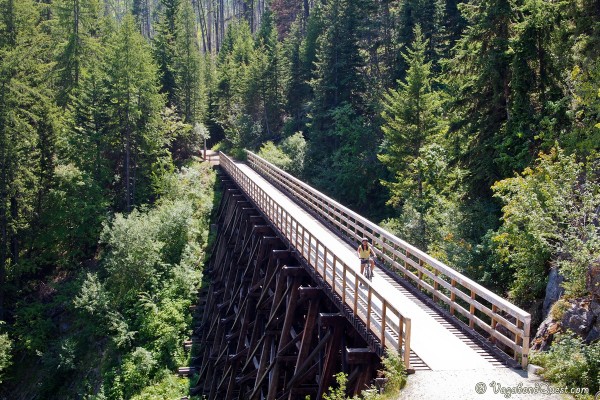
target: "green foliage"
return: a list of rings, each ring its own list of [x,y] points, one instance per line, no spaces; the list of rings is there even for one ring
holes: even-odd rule
[[[204,109],[206,103],[202,76],[203,68],[197,40],[197,29],[194,11],[192,7],[192,3],[188,1],[181,1],[175,16],[175,50],[173,67],[175,80],[175,86],[176,104],[182,115],[185,122],[192,124],[202,119],[205,110]]]
[[[458,188],[452,183],[460,179],[459,173],[449,165],[449,155],[444,145],[443,135],[447,132],[446,122],[441,114],[441,94],[432,89],[431,62],[424,61],[427,43],[423,36],[419,24],[414,31],[415,39],[411,46],[403,56],[409,68],[406,73],[406,82],[398,81],[398,90],[391,89],[384,95],[382,116],[385,122],[382,127],[385,140],[378,158],[388,168],[392,179],[382,182],[389,188],[391,197],[388,202],[401,210],[399,218],[402,236],[417,246],[426,249],[433,243],[443,244],[443,237],[447,235],[443,226],[457,199]]]
[[[93,256],[108,204],[97,182],[88,174],[80,170],[72,164],[58,165],[55,170],[53,187],[48,191],[46,210],[41,222],[44,229],[43,234],[40,234],[35,243],[43,256],[46,263],[51,263],[65,268],[74,267],[78,260],[89,258]]]
[[[58,75],[58,95],[57,102],[61,105],[66,105],[72,92],[77,88],[90,65],[98,60],[97,53],[99,49],[98,34],[101,30],[100,25],[101,20],[100,15],[101,9],[99,0],[57,0],[51,4],[57,17],[54,26],[54,35],[58,39],[57,48],[56,74]]]
[[[125,357],[121,366],[122,370],[121,375],[124,389],[123,394],[123,398],[130,398],[137,392],[151,383],[151,378],[154,373],[157,366],[157,362],[154,358],[151,352],[141,347],[137,347],[134,351]]]
[[[12,356],[11,351],[13,347],[13,344],[7,333],[2,333],[0,336],[0,382],[1,384],[7,369],[12,365]]]
[[[383,373],[385,378],[387,378],[387,382],[385,388],[385,393],[395,393],[405,386],[407,379],[407,374],[404,362],[399,352],[387,351],[382,361],[384,368]]]
[[[280,168],[287,171],[292,164],[292,159],[282,150],[271,141],[267,141],[267,142],[263,144],[259,151],[258,155],[268,161]]]
[[[151,400],[174,399],[179,397],[189,389],[189,380],[185,378],[179,378],[175,376],[168,371],[165,371],[163,375],[162,379],[149,386],[145,387],[140,393],[133,396],[130,400]]]
[[[128,211],[142,199],[148,198],[151,190],[151,180],[157,160],[165,156],[164,149],[166,142],[159,117],[164,98],[158,93],[157,68],[152,59],[149,46],[137,30],[132,16],[127,16],[118,30],[109,37],[107,55],[105,59],[106,89],[108,96],[105,111],[109,119],[106,128],[110,145],[108,149],[112,163],[111,167],[115,180],[113,184],[117,187],[122,207]]]
[[[185,360],[181,343],[191,323],[189,308],[194,298],[201,275],[199,265],[204,258],[204,249],[208,240],[208,218],[212,210],[213,194],[211,189],[216,180],[214,174],[208,165],[192,164],[178,173],[163,177],[160,181],[161,197],[153,208],[136,209],[126,216],[118,214],[110,224],[106,224],[101,237],[105,245],[102,271],[97,275],[88,273],[83,282],[82,287],[74,302],[75,306],[93,326],[100,326],[94,332],[98,336],[108,335],[118,350],[129,354],[106,376],[107,398],[130,398],[158,379],[164,379],[160,372],[162,368],[172,369]]]
[[[589,388],[590,394],[594,394],[600,390],[600,342],[587,345],[583,343],[581,338],[571,333],[567,333],[556,337],[554,342],[549,350],[544,352],[533,352],[531,358],[531,362],[542,366],[544,369],[541,376],[560,386],[564,386],[572,388]]]
[[[279,146],[270,141],[263,144],[258,154],[263,158],[272,163],[280,168],[297,176],[301,176],[304,169],[304,165],[306,150],[306,142],[301,132],[297,132],[297,133],[283,140]]]
[[[576,161],[574,156],[568,156],[560,149],[554,149],[548,154],[541,154],[535,167],[526,169],[521,175],[498,182],[493,188],[504,203],[501,228],[493,235],[495,263],[494,268],[499,269],[507,268],[514,272],[514,282],[510,282],[512,297],[520,302],[529,302],[541,295],[545,285],[545,277],[549,264],[557,266],[565,279],[564,285],[566,295],[572,297],[586,294],[586,272],[600,250],[600,238],[595,222],[597,218],[596,211],[600,203],[600,195],[595,175],[586,173],[584,166]]]
[[[335,375],[337,386],[337,388],[329,388],[329,393],[322,394],[325,400],[345,400],[346,398],[345,394],[347,381],[348,379],[347,374],[341,372]]]
[[[287,170],[289,172],[297,176],[302,176],[304,170],[307,147],[307,143],[302,132],[296,132],[296,133],[284,139],[280,144],[281,150],[291,158],[291,164]]]
[[[37,302],[25,304],[18,308],[17,314],[15,315],[14,334],[19,348],[23,349],[32,354],[41,353],[47,350],[48,345],[56,330],[56,326],[49,315],[50,305]]]

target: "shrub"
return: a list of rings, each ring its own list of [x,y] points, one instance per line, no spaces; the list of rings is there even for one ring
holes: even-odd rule
[[[5,334],[0,334],[0,383],[2,383],[4,372],[9,368],[12,363],[11,357],[12,343],[7,333],[3,333]]]
[[[577,297],[586,294],[585,278],[589,266],[600,251],[600,236],[596,226],[598,221],[597,210],[600,205],[597,177],[587,172],[584,166],[577,162],[574,156],[569,156],[559,149],[554,149],[548,154],[541,154],[533,168],[526,168],[522,174],[496,183],[493,187],[496,196],[504,202],[502,225],[492,238],[496,262],[495,269],[509,269],[514,272],[515,279],[511,284],[511,297],[521,303],[529,303],[542,296],[546,281],[545,276],[549,265],[556,265],[565,279],[563,285],[566,297]]]
[[[123,394],[125,398],[131,398],[134,394],[138,392],[143,388],[151,383],[151,378],[156,367],[157,363],[151,352],[141,347],[137,347],[134,352],[125,357],[122,367]]]
[[[583,343],[582,339],[570,332],[557,336],[554,343],[548,351],[544,352],[533,352],[531,362],[539,365],[544,368],[542,375],[548,380],[561,386],[586,388],[589,388],[591,394],[597,393],[600,389],[600,342],[587,345]]]

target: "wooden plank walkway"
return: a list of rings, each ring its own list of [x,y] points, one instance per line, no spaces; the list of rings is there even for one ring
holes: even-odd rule
[[[448,370],[466,370],[496,368],[503,364],[489,352],[461,332],[403,287],[380,271],[376,271],[372,284],[373,288],[379,293],[385,295],[401,313],[412,320],[411,349],[417,357],[410,357],[417,369]],[[272,197],[276,202],[297,219],[316,237],[330,249],[343,262],[354,267],[358,272],[359,264],[355,250],[276,188],[248,166],[242,163],[236,163],[242,172]],[[359,298],[364,298],[365,294],[359,291]],[[341,272],[337,279],[341,282]],[[338,289],[343,285],[337,284]],[[349,295],[354,296],[353,290]]]

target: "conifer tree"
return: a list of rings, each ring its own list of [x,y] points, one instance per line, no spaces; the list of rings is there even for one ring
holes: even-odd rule
[[[54,5],[57,17],[55,22],[57,34],[60,38],[58,48],[57,67],[59,91],[57,101],[59,105],[65,106],[68,102],[71,91],[78,86],[84,69],[95,62],[96,38],[100,33],[99,20],[100,6],[98,0],[58,0]]]
[[[21,263],[21,254],[38,232],[40,215],[44,198],[49,188],[53,174],[56,136],[58,125],[48,78],[51,68],[51,55],[48,49],[49,38],[42,26],[46,22],[42,7],[38,3],[28,0],[16,2],[12,0],[1,0],[0,5],[3,14],[0,26],[0,319],[3,319],[4,307],[3,302],[6,278],[8,269],[15,276],[32,272],[39,267],[33,263]]]
[[[176,28],[175,33],[175,53],[174,68],[176,91],[176,104],[185,122],[192,125],[201,119],[204,106],[203,102],[204,94],[204,89],[201,84],[201,76],[202,70],[200,53],[197,39],[198,35],[194,12],[190,0],[185,0],[180,3],[175,19]]]
[[[277,38],[277,32],[274,25],[271,13],[267,11],[263,16],[262,22],[255,41],[255,46],[250,63],[245,88],[245,101],[247,112],[256,121],[260,121],[264,133],[256,142],[264,142],[276,136],[281,128],[282,100],[282,47]]]
[[[352,105],[352,112],[357,113],[362,107],[361,95],[364,90],[364,83],[359,69],[362,65],[362,59],[359,52],[357,32],[359,28],[358,19],[358,11],[355,0],[333,0],[323,6],[322,14],[324,30],[318,38],[318,48],[316,52],[315,71],[315,77],[311,82],[314,95],[311,105],[311,114],[309,134],[312,150],[313,166],[324,164],[335,150],[342,147],[344,138],[335,132],[335,126],[333,111],[338,107],[348,104]]]
[[[161,92],[167,95],[168,105],[175,106],[176,102],[175,54],[176,50],[175,42],[176,32],[176,16],[179,6],[180,0],[161,0],[162,12],[160,13],[159,22],[156,29],[156,35],[153,40],[153,55],[159,69],[159,74],[161,86]]]
[[[502,170],[498,151],[499,143],[506,133],[506,124],[510,117],[510,99],[511,95],[510,80],[509,29],[513,16],[511,2],[507,0],[478,0],[460,4],[461,11],[468,24],[463,36],[459,41],[455,49],[456,55],[450,64],[448,86],[458,88],[455,96],[457,111],[464,119],[455,125],[461,140],[460,146],[464,149],[461,157],[471,176],[471,191],[476,196],[490,197],[490,185],[507,172]]]
[[[130,211],[140,198],[147,198],[150,193],[150,179],[153,167],[165,144],[159,124],[160,111],[163,105],[163,97],[158,93],[157,68],[152,60],[149,47],[137,29],[132,16],[128,15],[123,20],[122,25],[109,41],[106,62],[106,76],[105,90],[108,95],[106,107],[108,122],[107,133],[111,146],[113,170],[118,177],[117,192],[122,200],[121,207]]]
[[[408,212],[410,207],[417,215],[412,236],[418,245],[427,246],[427,232],[425,218],[432,204],[431,197],[444,190],[439,178],[446,173],[431,168],[439,167],[435,163],[444,162],[444,149],[438,146],[446,127],[441,115],[441,101],[440,94],[431,88],[433,80],[431,76],[432,63],[425,60],[427,43],[418,24],[414,30],[414,41],[403,56],[408,67],[405,82],[398,81],[398,89],[391,89],[384,95],[382,116],[385,122],[382,128],[384,135],[384,151],[378,157],[391,173],[392,179],[383,183],[389,188],[391,196],[388,203]],[[443,158],[436,162],[434,158]]]

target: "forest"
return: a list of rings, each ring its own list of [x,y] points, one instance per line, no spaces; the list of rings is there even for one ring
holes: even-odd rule
[[[546,378],[560,384],[589,387],[595,394],[600,382],[600,0],[0,0],[0,397],[15,399],[45,398],[126,399],[174,398],[185,395],[189,384],[172,373],[186,359],[181,344],[190,333],[190,306],[202,282],[202,267],[209,249],[211,213],[219,198],[214,170],[197,159],[204,140],[213,148],[241,158],[248,148],[530,312],[537,332],[533,362],[548,366]],[[569,326],[574,315],[586,322]]]

